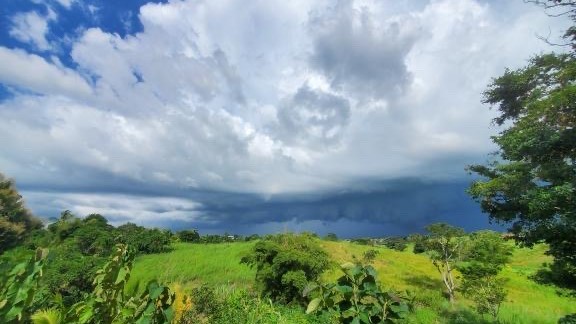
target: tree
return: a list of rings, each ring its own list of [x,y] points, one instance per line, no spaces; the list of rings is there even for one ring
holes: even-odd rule
[[[514,71],[506,70],[503,75],[495,79],[484,93],[484,102],[497,109],[498,115],[494,120],[495,124],[507,127],[492,139],[500,149],[494,153],[494,159],[485,165],[473,165],[468,167],[469,171],[482,177],[472,183],[468,191],[493,221],[510,225],[509,230],[520,244],[528,246],[541,242],[549,243],[549,252],[555,259],[556,266],[564,270],[564,280],[576,283],[576,52],[574,46],[576,27],[572,26],[564,35],[573,45],[572,52],[559,54],[554,53],[541,55],[532,58],[526,67]],[[565,9],[575,20],[576,1],[536,1],[543,5]]]
[[[426,250],[434,265],[440,274],[443,282],[447,289],[447,293],[451,302],[455,301],[456,290],[457,286],[453,276],[453,271],[457,262],[462,259],[464,247],[464,240],[462,237],[465,233],[463,229],[458,227],[454,227],[448,224],[442,223],[434,223],[425,228],[429,232],[429,236],[426,242]]]
[[[241,262],[256,268],[256,282],[263,295],[277,301],[288,303],[295,302],[304,304],[305,300],[302,295],[303,290],[309,282],[317,280],[322,273],[327,269],[330,263],[327,253],[320,247],[314,238],[306,234],[299,234],[287,233],[271,236],[267,239],[257,242],[250,253],[242,258]]]
[[[497,277],[505,264],[508,263],[512,254],[512,246],[506,244],[499,233],[491,231],[480,231],[472,234],[470,242],[468,243],[466,256],[464,262],[457,267],[463,278],[462,287],[462,291],[475,302],[477,311],[482,315],[487,313],[496,318],[501,304],[504,300],[506,295],[504,288],[504,280]]]
[[[6,250],[20,243],[29,232],[35,229],[42,228],[42,222],[31,214],[31,213],[25,206],[21,196],[16,189],[13,182],[0,173],[0,254]]]

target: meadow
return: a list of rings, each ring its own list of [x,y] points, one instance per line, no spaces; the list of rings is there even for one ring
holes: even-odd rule
[[[382,287],[413,296],[416,306],[407,323],[491,323],[488,317],[482,318],[473,311],[470,301],[460,296],[454,306],[442,294],[443,286],[437,271],[425,254],[413,254],[411,246],[401,252],[382,247],[369,246],[343,241],[334,242],[320,241],[321,246],[328,252],[334,262],[334,266],[322,276],[324,281],[331,281],[341,276],[337,264],[361,258],[367,250],[377,250],[378,254],[372,264],[378,272],[378,278]],[[146,255],[141,256],[136,259],[131,277],[126,289],[142,289],[144,283],[151,279],[155,278],[162,282],[180,286],[186,293],[203,284],[207,284],[218,287],[236,287],[250,290],[254,282],[255,271],[244,264],[240,264],[240,260],[253,246],[256,242],[236,242],[232,243],[206,244],[177,243],[173,245],[174,249],[169,253]],[[537,324],[554,323],[565,314],[576,312],[576,298],[561,294],[556,287],[540,284],[530,278],[541,268],[543,263],[552,261],[550,257],[544,254],[547,246],[539,245],[532,249],[516,247],[511,261],[502,272],[502,276],[507,279],[506,287],[508,295],[502,307],[498,318],[500,323],[532,323]]]

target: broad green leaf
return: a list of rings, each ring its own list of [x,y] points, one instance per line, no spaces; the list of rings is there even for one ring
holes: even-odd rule
[[[307,309],[306,310],[306,314],[309,314],[317,310],[319,305],[320,305],[321,301],[321,299],[319,298],[314,298],[308,305]]]

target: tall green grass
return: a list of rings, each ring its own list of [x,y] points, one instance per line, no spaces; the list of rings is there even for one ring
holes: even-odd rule
[[[190,289],[203,283],[211,285],[219,285],[228,284],[240,287],[250,287],[254,281],[255,271],[244,264],[240,264],[240,258],[252,248],[255,242],[234,242],[236,243],[203,244],[177,243],[173,245],[174,250],[168,253],[148,255],[141,256],[136,259],[131,276],[126,288],[127,290],[136,289],[141,290],[147,282],[154,279],[164,283],[180,283],[186,292]]]
[[[395,251],[384,247],[375,247],[360,245],[348,242],[337,242],[321,241],[321,245],[331,256],[335,266],[323,275],[323,281],[333,281],[341,275],[337,265],[355,259],[361,260],[366,250],[375,249],[379,252],[372,265],[377,269],[380,283],[383,287],[401,292],[407,291],[415,297],[416,310],[406,322],[410,323],[493,323],[488,317],[482,318],[474,312],[471,302],[459,295],[456,305],[451,305],[442,294],[443,286],[438,273],[426,255],[412,253],[411,247],[402,252]],[[255,270],[239,263],[242,256],[254,246],[255,242],[237,242],[218,244],[199,244],[177,243],[171,253],[141,256],[137,258],[127,289],[137,289],[150,280],[155,278],[164,283],[180,283],[186,292],[203,283],[216,286],[229,285],[240,288],[250,288],[254,282]],[[556,287],[538,284],[530,278],[540,269],[543,263],[552,261],[550,257],[545,255],[546,246],[540,245],[532,249],[516,247],[511,263],[503,270],[502,276],[508,280],[506,286],[508,296],[500,311],[499,322],[504,324],[521,323],[532,323],[537,324],[556,323],[559,318],[569,313],[576,313],[576,298],[558,295]]]
[[[361,259],[365,251],[372,249],[380,251],[373,265],[378,272],[380,284],[385,287],[397,291],[409,291],[417,296],[416,300],[421,306],[412,316],[412,320],[417,319],[414,323],[436,323],[440,322],[457,323],[480,323],[489,320],[488,316],[484,319],[473,312],[472,303],[460,295],[456,306],[450,305],[440,293],[444,288],[439,275],[428,258],[425,254],[413,254],[410,247],[401,253],[384,247],[374,247],[345,242],[322,242],[323,247],[330,253],[334,260],[340,263],[351,260],[355,257]],[[530,278],[541,268],[543,263],[552,261],[551,257],[544,255],[547,247],[543,245],[537,245],[532,249],[516,247],[511,261],[502,272],[501,276],[507,279],[506,289],[508,293],[507,299],[502,305],[498,319],[502,323],[556,323],[559,318],[567,314],[576,312],[576,298],[567,297],[559,295],[555,287],[539,284]],[[333,269],[325,274],[325,279],[332,280],[338,276],[338,269]]]

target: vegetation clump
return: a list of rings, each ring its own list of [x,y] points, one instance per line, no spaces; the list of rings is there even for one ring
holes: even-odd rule
[[[301,293],[308,283],[317,280],[322,273],[329,267],[330,262],[327,254],[318,244],[317,239],[306,234],[285,233],[271,236],[264,240],[257,242],[250,253],[242,258],[241,262],[256,268],[256,283],[263,296],[268,297],[275,301],[286,303],[294,303],[302,304],[306,302]]]
[[[340,266],[344,274],[334,283],[323,285],[311,283],[304,292],[304,296],[316,291],[318,296],[309,302],[306,313],[312,313],[316,311],[329,313],[340,323],[389,323],[397,319],[405,318],[409,312],[409,307],[405,300],[390,292],[383,292],[377,282],[375,269],[371,266],[366,266],[359,264],[346,263]]]

